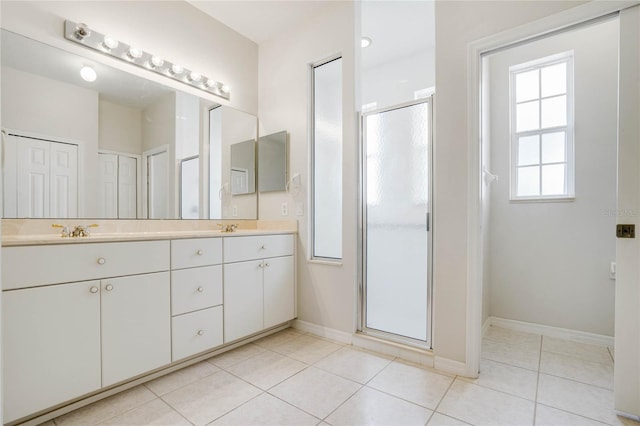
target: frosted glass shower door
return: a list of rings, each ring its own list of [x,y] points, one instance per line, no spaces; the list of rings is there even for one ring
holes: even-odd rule
[[[363,312],[364,328],[369,331],[379,331],[429,344],[430,233],[429,229],[430,189],[431,98],[419,102],[365,114],[363,118],[363,247],[364,305]]]

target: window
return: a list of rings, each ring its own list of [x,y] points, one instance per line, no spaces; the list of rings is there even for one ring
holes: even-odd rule
[[[565,199],[574,197],[573,112],[573,52],[567,52],[516,66],[510,67],[511,141],[511,200]]]
[[[311,196],[312,258],[331,259],[342,259],[342,58],[337,58],[312,67],[312,82],[311,151],[312,155],[311,180],[312,189]]]

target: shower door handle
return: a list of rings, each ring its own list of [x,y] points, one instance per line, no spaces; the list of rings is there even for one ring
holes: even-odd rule
[[[426,214],[426,231],[429,232],[430,230],[430,214],[428,211]]]

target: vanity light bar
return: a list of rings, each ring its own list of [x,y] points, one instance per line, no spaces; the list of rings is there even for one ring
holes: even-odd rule
[[[172,79],[228,100],[230,99],[230,91],[228,86],[155,55],[89,28],[86,24],[65,20],[65,38],[79,44],[128,63],[133,64]]]

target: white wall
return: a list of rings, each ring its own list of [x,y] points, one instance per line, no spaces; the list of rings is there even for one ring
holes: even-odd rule
[[[490,57],[491,99],[491,172],[501,177],[491,187],[491,237],[490,247],[491,315],[499,317],[612,336],[614,324],[614,281],[609,279],[610,262],[615,260],[615,217],[617,150],[618,20],[610,21],[569,32],[500,52]],[[574,50],[575,144],[575,202],[509,202],[510,135],[509,116],[509,67],[570,50]]]
[[[140,155],[142,151],[141,126],[142,115],[141,110],[99,99],[99,116],[98,120],[99,134],[99,148],[119,152]]]
[[[395,105],[415,99],[415,91],[435,87],[435,49],[431,48],[402,58],[398,58],[386,63],[370,68],[362,70],[361,76],[362,92],[362,106],[375,102],[377,108]]]
[[[257,72],[258,50],[256,44],[183,1],[1,1],[2,15],[1,27],[63,49],[73,52],[193,94],[206,94],[156,74],[91,51],[64,39],[63,32],[63,23],[65,19],[86,23],[102,33],[106,33],[227,84],[231,87],[231,100],[227,102],[213,96],[207,96],[223,104],[257,114]]]
[[[176,93],[168,93],[160,98],[153,104],[149,106],[142,111],[142,150],[143,152],[166,145],[168,145],[168,157],[170,174],[168,180],[168,186],[167,190],[171,192],[168,196],[169,200],[169,217],[179,217],[178,188],[176,153],[175,145],[176,137]]]
[[[49,138],[71,140],[78,143],[80,147],[79,165],[82,165],[84,175],[79,182],[79,192],[84,198],[84,204],[79,205],[79,217],[97,217],[97,173],[98,127],[98,93],[93,91],[2,66],[2,125],[10,130],[32,132]]]
[[[469,174],[468,129],[467,109],[469,101],[467,87],[467,64],[468,44],[479,39],[535,20],[578,5],[577,1],[525,1],[519,2],[485,1],[437,1],[436,6],[436,77],[437,96],[435,115],[435,168],[434,227],[435,233],[434,252],[434,350],[437,356],[460,362],[466,362],[466,314],[467,302],[468,258],[467,221],[470,210],[468,195],[470,178]]]
[[[355,100],[354,65],[354,41],[355,4],[350,2],[329,2],[323,12],[306,21],[287,29],[280,35],[260,45],[259,64],[259,102],[260,134],[268,134],[287,129],[290,135],[289,154],[290,174],[300,173],[302,189],[295,193],[274,193],[260,194],[260,219],[281,219],[280,209],[282,201],[292,205],[302,203],[305,216],[297,217],[299,225],[298,258],[298,318],[318,325],[351,333],[355,330],[356,306],[356,170]],[[308,261],[309,247],[307,200],[308,188],[308,139],[309,65],[339,53],[343,56],[343,200],[342,228],[343,258],[341,265],[327,265]],[[295,208],[289,208],[290,215],[295,212]]]

